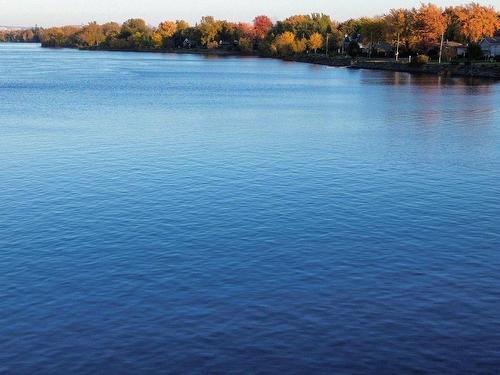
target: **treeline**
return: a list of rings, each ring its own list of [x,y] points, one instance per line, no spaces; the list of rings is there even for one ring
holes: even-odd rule
[[[41,42],[40,38],[41,30],[38,28],[29,28],[31,29],[9,30],[0,30],[0,42]]]
[[[161,22],[157,27],[150,27],[143,19],[131,19],[121,24],[112,22],[101,25],[93,22],[81,27],[72,26],[56,27],[37,30],[32,40],[39,40],[45,47],[69,47],[126,50],[167,50],[177,48],[229,49],[251,54],[258,53],[262,55],[277,56],[285,58],[308,53],[320,53],[358,55],[368,48],[370,54],[381,53],[387,54],[399,52],[400,56],[407,54],[428,53],[443,39],[456,42],[472,44],[477,43],[483,38],[498,35],[500,27],[500,15],[494,8],[472,3],[461,6],[449,7],[444,9],[429,3],[413,9],[391,9],[386,15],[375,17],[364,17],[337,23],[325,14],[297,15],[274,23],[268,16],[257,16],[252,23],[235,23],[208,16],[202,18],[200,22],[193,26],[182,20]]]

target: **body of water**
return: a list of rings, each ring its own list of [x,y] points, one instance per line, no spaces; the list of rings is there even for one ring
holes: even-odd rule
[[[358,71],[254,58],[215,58],[191,55],[97,52],[43,49],[33,44],[1,44],[0,55],[0,374],[163,373],[498,374],[500,367],[500,84],[388,72]]]

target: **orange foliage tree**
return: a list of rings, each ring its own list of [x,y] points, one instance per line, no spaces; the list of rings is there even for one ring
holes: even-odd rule
[[[422,4],[416,13],[416,27],[418,34],[419,44],[424,48],[428,48],[438,41],[441,36],[446,30],[447,25],[445,16],[443,13],[442,9],[433,4],[429,3],[430,4]]]
[[[255,37],[260,40],[266,39],[265,38],[270,30],[273,26],[273,23],[270,18],[264,15],[259,16],[255,17],[254,22]]]
[[[455,17],[458,22],[460,32],[465,39],[471,42],[478,42],[484,37],[492,37],[500,27],[500,20],[494,8],[486,6],[482,6],[476,3],[472,3],[467,5],[455,7],[450,10],[450,13]]]

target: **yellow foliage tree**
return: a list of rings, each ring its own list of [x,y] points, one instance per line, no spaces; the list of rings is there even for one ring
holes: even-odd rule
[[[274,42],[274,47],[279,55],[283,57],[287,57],[292,55],[295,51],[296,47],[295,42],[295,33],[287,31],[277,36]]]
[[[152,36],[152,41],[155,48],[162,48],[164,45],[166,39],[170,38],[174,35],[177,30],[177,25],[175,22],[167,21],[159,24],[159,25],[155,30]]]
[[[324,40],[322,35],[316,32],[317,33],[313,33],[309,39],[308,44],[310,49],[314,51],[316,53],[318,49],[320,49],[322,48],[324,44]]]
[[[103,32],[102,27],[95,22],[92,22],[87,25],[83,27],[80,33],[80,40],[88,46],[96,46],[103,42],[105,38],[105,36]]]

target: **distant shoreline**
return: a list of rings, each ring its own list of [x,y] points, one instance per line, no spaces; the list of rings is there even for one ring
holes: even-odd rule
[[[491,63],[479,62],[468,65],[464,64],[446,64],[431,63],[423,65],[412,65],[407,63],[397,62],[393,59],[355,59],[345,56],[330,57],[320,54],[312,54],[305,56],[296,56],[285,59],[272,56],[244,53],[237,51],[214,49],[201,49],[197,48],[189,49],[165,49],[149,50],[94,48],[79,48],[79,50],[94,51],[123,52],[167,53],[180,54],[190,54],[218,56],[253,57],[277,59],[283,61],[297,62],[318,65],[336,67],[343,67],[351,69],[356,69],[377,70],[399,72],[415,74],[425,74],[442,76],[447,77],[464,77],[500,80],[500,63]]]
[[[120,49],[83,47],[50,47],[41,45],[42,48],[55,49],[76,49],[84,51],[124,52],[137,53],[156,53],[189,54],[226,57],[252,57],[276,59],[283,61],[295,62],[334,67],[342,67],[350,69],[359,69],[400,72],[414,74],[422,74],[446,77],[462,77],[488,79],[497,81],[500,80],[500,63],[475,62],[468,65],[464,64],[446,64],[431,63],[420,65],[412,65],[407,63],[397,62],[393,59],[367,59],[365,58],[355,59],[345,56],[328,57],[321,54],[314,54],[298,56],[294,56],[285,59],[274,56],[268,56],[252,53],[244,53],[234,50],[212,49],[193,48],[189,49],[174,48],[168,49]]]

